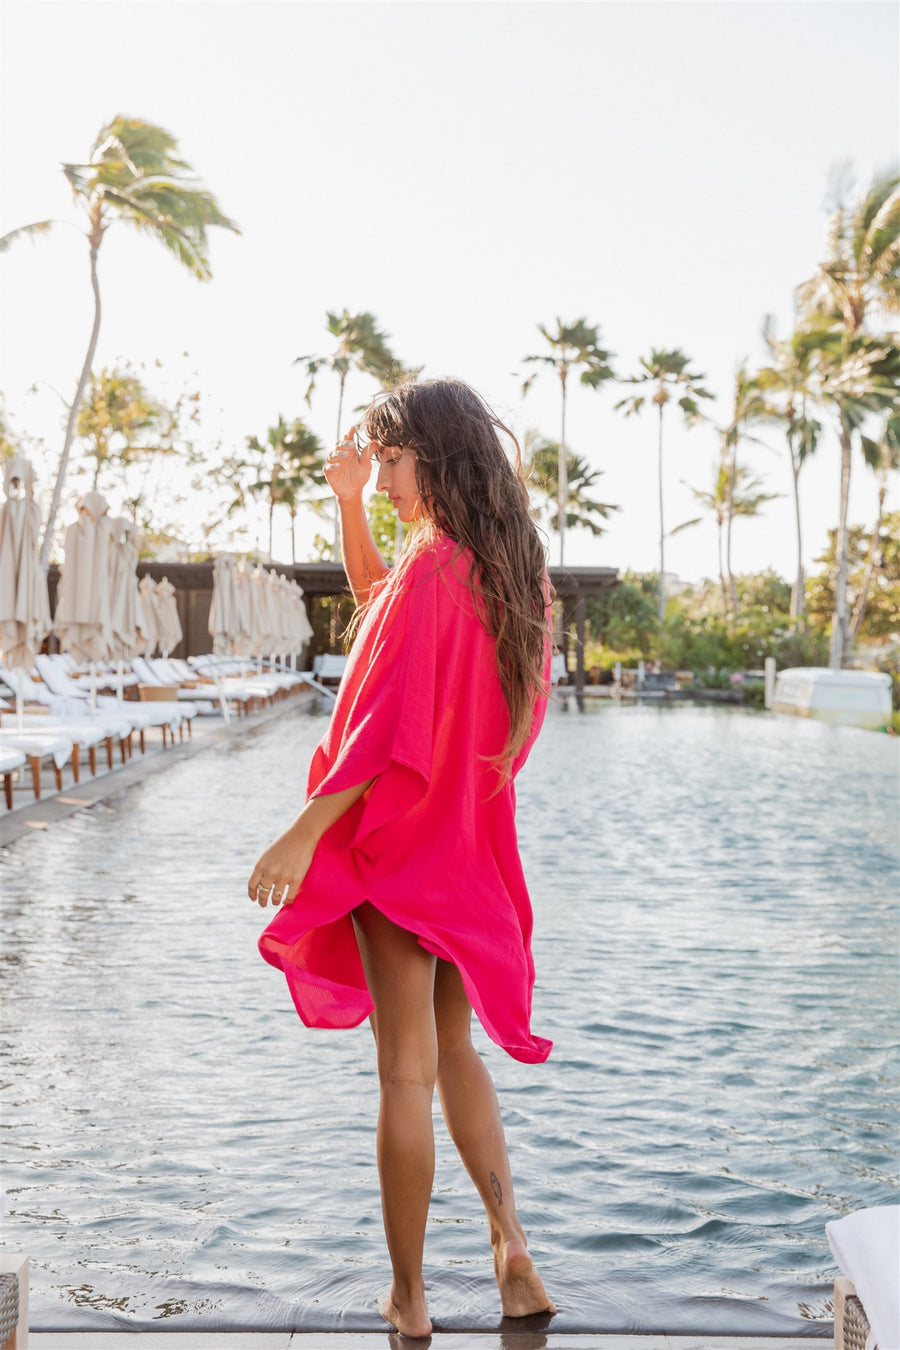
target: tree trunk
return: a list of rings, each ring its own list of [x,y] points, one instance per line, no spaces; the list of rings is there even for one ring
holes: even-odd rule
[[[564,564],[564,548],[568,494],[567,463],[566,432],[566,386],[567,372],[564,365],[560,371],[562,395],[561,432],[558,468],[558,519],[559,541],[559,562],[561,568]]]
[[[273,560],[273,529],[274,507],[274,499],[270,498],[268,517],[268,560],[271,564]]]
[[[727,619],[728,611],[728,596],[725,577],[723,559],[723,521],[720,517],[717,521],[718,547],[718,565],[723,616]]]
[[[295,522],[297,513],[295,509],[291,509],[290,514],[290,530],[291,552],[291,557],[292,565],[296,565],[295,534]]]
[[[658,449],[658,486],[659,508],[660,542],[660,563],[659,586],[658,617],[660,623],[664,622],[666,611],[665,569],[665,539],[664,516],[663,481],[663,404],[659,403]]]
[[[732,528],[734,516],[733,504],[736,469],[737,441],[731,451],[729,466],[728,483],[726,505],[726,572],[728,583],[732,616],[736,620],[739,616],[739,608],[734,578],[732,568]]]
[[[851,619],[848,636],[848,644],[851,648],[855,644],[866,611],[869,593],[879,550],[880,536],[887,486],[887,471],[883,467],[879,474],[878,502],[877,519],[871,536],[865,570],[860,592]]]
[[[98,340],[101,317],[101,307],[97,268],[97,257],[101,236],[91,241],[90,258],[91,282],[94,298],[94,319],[88,348],[67,420],[63,447],[60,457],[55,484],[47,518],[40,556],[41,567],[47,569],[55,524],[60,505],[78,413],[91,371]]]
[[[332,552],[334,561],[342,561],[340,530],[340,517],[338,500],[335,496],[333,503],[333,541]],[[342,413],[346,375],[343,371],[339,373],[339,397],[336,436],[336,445],[342,438]]]
[[[833,670],[841,669],[846,651],[848,623],[847,612],[848,535],[847,525],[852,449],[851,430],[842,412],[840,418],[841,466],[840,508],[835,550],[837,567],[829,662],[829,668]]]
[[[802,530],[799,497],[799,481],[800,465],[796,459],[793,445],[789,436],[789,448],[791,463],[797,549],[797,568],[795,581],[791,591],[790,618],[792,630],[805,627],[806,604],[805,597],[805,578],[802,557]]]

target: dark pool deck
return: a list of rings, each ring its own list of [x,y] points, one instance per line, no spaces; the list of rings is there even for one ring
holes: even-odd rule
[[[148,1332],[150,1350],[339,1350],[412,1350],[417,1345],[430,1346],[432,1350],[803,1350],[832,1345],[830,1338],[732,1337],[716,1335],[701,1336],[613,1335],[587,1333],[483,1332],[436,1333],[427,1340],[418,1342],[391,1332],[350,1332],[346,1333],[288,1332],[277,1333],[237,1332],[178,1333]],[[30,1333],[28,1350],[129,1350],[138,1332],[97,1333]]]

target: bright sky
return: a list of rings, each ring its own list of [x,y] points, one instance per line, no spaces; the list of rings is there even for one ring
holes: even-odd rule
[[[2,231],[47,217],[79,222],[59,162],[86,159],[99,128],[119,113],[162,124],[243,234],[212,233],[213,282],[198,284],[161,246],[118,225],[100,251],[103,318],[97,364],[163,362],[148,382],[161,395],[189,381],[204,392],[202,437],[237,448],[278,419],[305,414],[299,354],[329,350],[325,310],[373,311],[403,361],[471,381],[515,427],[558,436],[559,389],[549,374],[521,399],[522,356],[543,349],[536,324],[584,317],[598,326],[618,373],[631,374],[651,346],[683,348],[717,397],[711,417],[725,421],[736,363],[762,361],[761,323],[769,311],[788,328],[794,288],[822,257],[829,168],[850,159],[860,185],[897,159],[898,11],[894,3],[724,0],[381,3],[152,0],[6,0],[2,5]],[[93,317],[86,243],[73,229],[63,228],[3,256],[2,391],[16,430],[60,446],[61,394],[71,399]],[[597,495],[622,507],[600,540],[575,531],[566,545],[572,563],[651,569],[657,562],[654,417],[625,420],[611,408],[629,388],[575,389],[570,400],[569,444],[604,473]],[[767,432],[768,448],[746,446],[745,458],[783,498],[761,520],[736,522],[736,570],[795,568],[788,462],[777,433]],[[672,414],[666,440],[667,526],[697,514],[687,483],[708,488],[719,445],[713,425],[685,432]],[[838,508],[838,450],[831,430],[804,480],[805,558],[821,553]],[[715,572],[715,529],[710,523],[671,539],[666,562],[689,581]],[[321,436],[331,439],[337,407],[337,383],[324,374],[308,419]],[[850,519],[864,524],[874,518],[874,478],[856,462]],[[351,406],[365,398],[372,385],[360,376],[348,391]],[[276,534],[276,556],[288,557],[286,534]]]

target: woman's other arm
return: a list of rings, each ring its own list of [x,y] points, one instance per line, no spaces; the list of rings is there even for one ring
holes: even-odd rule
[[[353,433],[356,428],[351,428],[350,434],[330,453],[324,473],[338,501],[340,514],[343,560],[349,583],[357,604],[361,605],[367,602],[372,584],[384,577],[389,570],[376,545],[368,525],[362,494],[371,472],[372,450],[367,446],[358,451]]]
[[[323,834],[361,797],[374,780],[370,780],[335,793],[315,797],[308,801],[293,823],[259,858],[248,881],[249,898],[265,907],[271,897],[272,904],[291,903],[311,864],[316,847]]]

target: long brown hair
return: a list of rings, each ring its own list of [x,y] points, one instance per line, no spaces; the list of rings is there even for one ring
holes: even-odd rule
[[[466,384],[449,378],[404,384],[378,396],[363,418],[364,432],[381,445],[408,448],[414,452],[417,485],[430,523],[470,553],[475,567],[470,580],[478,614],[495,641],[497,669],[510,717],[510,731],[498,765],[506,775],[529,736],[536,697],[547,694],[544,669],[548,638],[546,607],[549,595],[543,546],[531,516],[517,440],[477,393]],[[508,437],[514,449],[514,464],[504,451],[501,435]]]

